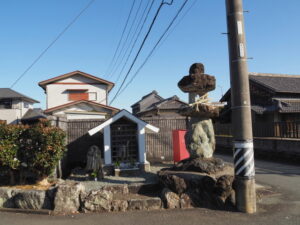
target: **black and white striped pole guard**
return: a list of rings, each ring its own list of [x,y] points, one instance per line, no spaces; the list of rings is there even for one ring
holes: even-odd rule
[[[235,141],[234,144],[234,161],[235,175],[240,177],[251,178],[255,176],[254,158],[253,141]]]

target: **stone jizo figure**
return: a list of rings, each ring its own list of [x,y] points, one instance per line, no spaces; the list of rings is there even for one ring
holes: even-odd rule
[[[98,174],[98,178],[103,179],[104,177],[103,172],[101,155],[101,151],[98,146],[94,145],[92,145],[89,149],[87,154],[87,158],[86,171],[89,172],[97,172]]]

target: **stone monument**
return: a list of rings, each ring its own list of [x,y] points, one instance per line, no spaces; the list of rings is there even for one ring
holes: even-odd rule
[[[160,182],[163,189],[161,193],[166,208],[204,207],[224,209],[229,209],[234,206],[233,173],[233,167],[222,160],[218,158],[213,157],[216,143],[212,119],[219,116],[219,111],[223,104],[210,102],[208,96],[208,92],[214,90],[216,85],[215,77],[204,73],[204,65],[200,63],[195,63],[190,67],[189,74],[181,79],[178,84],[179,88],[184,92],[188,93],[192,96],[199,96],[199,98],[180,111],[181,114],[189,118],[189,123],[187,132],[185,136],[186,147],[190,155],[190,157],[177,163],[173,167],[164,169],[158,172]]]

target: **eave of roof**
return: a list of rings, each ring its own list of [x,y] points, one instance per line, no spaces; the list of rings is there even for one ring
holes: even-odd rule
[[[152,95],[153,95],[160,99],[160,100],[164,100],[164,98],[162,98],[159,94],[158,96],[158,92],[154,90],[152,92],[146,95],[145,95],[138,101],[132,105],[130,106],[133,107],[142,102],[143,101],[144,101],[149,97]]]
[[[91,136],[102,130],[104,127],[109,126],[109,125],[123,117],[125,117],[136,123],[141,125],[142,127],[146,128],[151,131],[155,133],[159,132],[160,129],[150,124],[149,124],[142,120],[136,117],[126,110],[124,109],[120,111],[112,117],[103,123],[92,129],[88,131],[89,135]]]
[[[117,112],[119,111],[119,109],[109,106],[94,102],[86,100],[77,100],[79,101],[75,101],[61,105],[54,107],[48,109],[43,112],[48,113],[65,108],[70,106],[75,105],[82,103],[91,104],[96,106],[101,107]]]
[[[101,83],[108,85],[108,91],[109,91],[114,87],[114,83],[111,82],[100,78],[84,72],[78,70],[71,72],[54,77],[40,82],[37,84],[45,90],[46,86],[47,85],[52,83],[58,80],[59,80],[70,77],[76,75],[81,75],[85,77],[89,78],[98,82]]]
[[[40,103],[40,102],[36,100],[22,94],[9,88],[0,88],[0,99],[7,98],[16,99],[20,99],[25,100],[32,103]]]

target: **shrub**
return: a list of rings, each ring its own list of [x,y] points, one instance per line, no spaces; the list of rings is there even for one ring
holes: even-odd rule
[[[51,127],[49,123],[43,120],[42,122],[32,126],[16,125],[8,125],[0,124],[0,166],[2,170],[14,171],[21,174],[25,171],[33,172],[38,178],[41,178],[49,176],[63,155],[65,150],[65,133],[60,129],[55,127]]]

